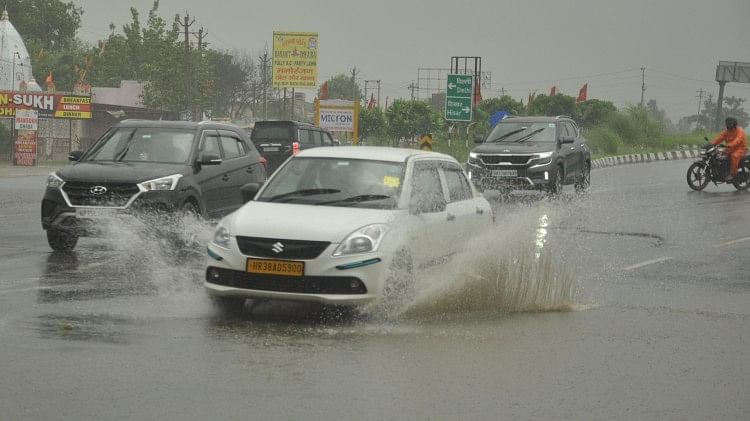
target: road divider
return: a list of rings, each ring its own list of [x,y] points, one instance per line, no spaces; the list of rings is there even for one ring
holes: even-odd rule
[[[690,146],[686,145],[675,151],[634,154],[623,155],[600,158],[592,161],[592,169],[604,168],[621,165],[640,163],[646,163],[660,161],[666,161],[686,159],[695,159],[700,157],[701,147],[696,145]]]

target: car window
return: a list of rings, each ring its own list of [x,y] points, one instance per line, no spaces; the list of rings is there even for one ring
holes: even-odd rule
[[[450,202],[455,202],[470,199],[473,197],[471,188],[461,168],[451,164],[443,165],[443,172],[445,176],[447,184]]]
[[[231,159],[240,157],[245,155],[245,152],[240,140],[234,137],[230,137],[224,133],[221,138],[221,143],[224,154],[224,159]]]
[[[439,211],[438,204],[445,201],[438,171],[438,165],[433,162],[417,162],[415,165],[411,186],[410,207],[416,206],[422,209],[428,209],[428,211]]]
[[[333,142],[331,138],[328,134],[328,133],[323,132],[319,132],[319,136],[320,135],[322,140],[321,145],[324,146],[332,146],[333,144]]]
[[[186,163],[190,154],[195,131],[182,129],[146,128],[116,128],[106,134],[96,145],[85,160],[96,161],[150,162],[179,163]]]
[[[317,146],[321,146],[322,145],[322,141],[320,136],[321,134],[322,133],[316,130],[315,131],[311,131],[311,139],[313,143]]]
[[[222,157],[221,151],[219,146],[220,138],[217,134],[212,134],[206,133],[202,141],[199,149],[202,155],[214,155],[220,157]]]
[[[305,129],[300,129],[299,132],[299,141],[301,144],[305,144],[309,145],[314,143],[313,142],[310,136],[310,131]]]
[[[565,122],[566,127],[567,126],[569,134],[571,137],[576,138],[578,137],[578,132],[576,127],[573,123],[569,122]]]

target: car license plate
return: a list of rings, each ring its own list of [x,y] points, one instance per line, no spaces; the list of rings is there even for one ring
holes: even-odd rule
[[[491,175],[495,177],[516,177],[517,175],[517,170],[491,170]]]
[[[250,273],[273,275],[296,276],[302,276],[304,273],[304,262],[280,260],[256,259],[250,258],[247,261],[246,271]]]
[[[263,150],[265,152],[277,152],[279,151],[279,147],[264,147]]]
[[[118,213],[117,209],[101,208],[77,208],[76,213],[77,217],[81,218],[92,219],[109,219],[117,217]]]

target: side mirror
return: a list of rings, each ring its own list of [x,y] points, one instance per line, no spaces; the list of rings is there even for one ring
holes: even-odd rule
[[[575,142],[575,138],[571,136],[563,136],[561,139],[561,143],[564,144],[568,144],[573,143]]]
[[[83,155],[84,152],[79,150],[75,151],[71,151],[68,156],[68,160],[72,162],[76,162],[80,160],[80,159]]]
[[[246,203],[253,200],[255,196],[260,189],[261,185],[257,183],[249,183],[241,186],[241,191],[243,203]]]
[[[197,160],[196,159],[196,163],[202,166],[205,165],[219,165],[222,163],[222,159],[217,155],[211,154],[201,154]]]
[[[476,135],[474,139],[474,143],[477,144],[479,144],[484,143],[485,139],[485,136],[481,135]]]
[[[446,211],[447,203],[442,196],[432,195],[430,196],[425,196],[419,197],[412,203],[410,203],[410,213],[416,215],[427,213],[433,213]]]

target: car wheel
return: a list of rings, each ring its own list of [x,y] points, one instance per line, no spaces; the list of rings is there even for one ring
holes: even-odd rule
[[[583,168],[582,173],[578,180],[576,181],[575,186],[576,192],[581,193],[588,189],[590,185],[590,174],[591,168],[589,162],[585,162]]]
[[[246,299],[242,297],[218,296],[212,296],[211,299],[212,305],[224,315],[234,315],[239,313],[243,310],[245,303]]]
[[[547,189],[548,194],[552,196],[557,196],[562,192],[563,186],[563,175],[562,166],[558,165],[556,168],[553,179],[550,182]]]
[[[402,250],[396,253],[388,269],[388,276],[383,288],[382,301],[382,308],[388,316],[396,315],[400,314],[413,299],[415,294],[413,275],[413,268],[412,259],[408,252]]]
[[[51,248],[56,251],[70,251],[74,249],[77,244],[78,240],[78,236],[74,234],[65,233],[65,232],[52,229],[49,229],[46,231],[48,243]]]

